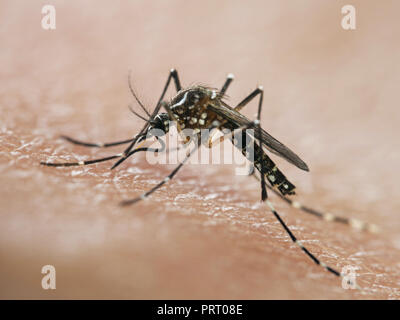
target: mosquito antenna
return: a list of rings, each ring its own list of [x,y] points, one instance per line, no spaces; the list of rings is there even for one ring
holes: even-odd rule
[[[134,110],[133,109],[132,105],[128,105],[129,108],[132,113],[138,117],[146,122],[149,122],[150,120],[145,118],[139,114]]]
[[[159,111],[162,106],[161,102],[162,102],[170,83],[171,79],[173,79],[174,80],[177,91],[178,91],[182,90],[177,71],[175,69],[171,69],[168,78],[161,95],[158,101],[155,109],[150,117],[150,120],[144,126],[140,132],[140,134],[144,134],[148,128],[149,127],[149,123],[157,115]],[[125,149],[124,154],[124,156],[114,164],[111,168],[112,169],[116,168],[120,164],[127,159],[127,155],[137,142],[138,136],[136,136],[129,146]],[[139,100],[138,99],[134,93],[133,94],[137,100]],[[130,81],[130,76],[129,79]]]
[[[131,79],[131,71],[129,71],[128,80],[128,84],[131,92],[137,102],[143,110],[147,115],[149,117],[151,117],[150,113],[147,110],[139,99],[134,90],[132,86]]]

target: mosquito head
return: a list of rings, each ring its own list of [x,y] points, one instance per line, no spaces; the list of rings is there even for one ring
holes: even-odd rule
[[[162,136],[166,134],[169,130],[169,121],[170,121],[169,117],[167,113],[161,113],[154,117],[154,119],[150,121],[150,125],[148,129],[147,134],[149,136]]]

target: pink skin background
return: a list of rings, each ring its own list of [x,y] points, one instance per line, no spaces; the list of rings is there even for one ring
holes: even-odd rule
[[[316,299],[398,299],[400,295],[399,144],[399,40],[398,1],[350,1],[357,9],[357,30],[347,32],[341,28],[341,8],[349,1],[43,1],[1,0],[0,5],[0,298],[101,298]],[[320,259],[339,270],[346,265],[359,266],[357,280],[366,293],[342,289],[340,280],[313,263],[292,242],[266,207],[260,203],[260,186],[253,178],[235,175],[234,165],[189,165],[149,200],[123,210],[117,205],[120,200],[134,197],[153,186],[175,167],[148,164],[143,153],[110,172],[111,163],[71,168],[46,168],[39,165],[39,161],[74,161],[119,153],[124,147],[96,150],[71,145],[58,138],[61,133],[89,141],[111,141],[130,138],[139,131],[143,123],[126,108],[133,100],[127,85],[128,70],[132,70],[134,87],[147,107],[153,109],[172,66],[177,68],[184,86],[200,82],[219,88],[231,71],[236,77],[228,92],[230,105],[234,105],[260,84],[265,90],[262,124],[267,131],[289,146],[307,162],[311,171],[306,173],[278,158],[272,157],[297,187],[296,200],[319,209],[377,224],[383,231],[378,235],[359,232],[349,227],[320,220],[289,207],[272,194],[270,198],[293,231]],[[41,9],[46,3],[56,6],[57,30],[46,31],[41,28]],[[41,268],[49,264],[56,267],[56,290],[43,290]],[[242,112],[252,119],[258,104],[254,102]]]

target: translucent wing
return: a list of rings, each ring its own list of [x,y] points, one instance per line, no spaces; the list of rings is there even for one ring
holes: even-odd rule
[[[280,142],[269,134],[263,129],[261,129],[261,139],[258,134],[258,130],[254,130],[256,138],[261,140],[263,145],[271,152],[285,159],[302,170],[309,171],[307,164],[297,155],[287,147]],[[217,105],[211,104],[208,105],[208,108],[228,121],[232,125],[236,128],[247,125],[251,125],[252,121],[251,121],[246,117],[226,104],[220,100],[221,103]]]

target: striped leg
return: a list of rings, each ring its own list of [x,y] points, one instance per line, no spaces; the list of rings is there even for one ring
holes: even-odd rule
[[[275,209],[271,202],[267,199],[265,202],[268,206],[271,211],[294,243],[312,260],[318,265],[319,265],[331,273],[338,277],[342,277],[342,279],[345,275],[340,273],[340,272],[333,268],[327,265],[312,254],[302,243],[302,242],[297,239],[289,228],[281,218],[278,213]],[[357,284],[353,283],[352,284],[350,280],[348,280],[348,284],[356,287],[356,288],[361,290],[361,289]]]
[[[274,188],[267,184],[267,188],[269,189],[284,201],[294,208],[299,210],[330,222],[335,222],[344,224],[348,225],[357,230],[361,231],[365,231],[373,233],[379,233],[380,229],[377,225],[368,223],[357,219],[338,216],[328,212],[324,212],[314,209],[303,204],[297,201],[291,199],[283,195]],[[254,167],[252,168],[249,174],[255,177],[259,181],[261,180],[255,173]]]
[[[119,154],[111,156],[108,157],[91,160],[75,162],[57,163],[40,162],[41,166],[42,165],[53,167],[63,167],[78,166],[82,166],[97,163],[106,161],[118,158],[122,156],[122,154]]]
[[[84,142],[77,140],[67,136],[62,135],[61,138],[67,141],[76,145],[79,145],[87,147],[101,148],[105,148],[119,145],[126,144],[133,141],[133,138],[131,139],[120,141],[113,142],[107,143],[100,143]]]
[[[245,106],[254,98],[263,91],[263,87],[261,86],[256,89],[244,99],[234,108],[237,111],[239,111]]]
[[[220,97],[221,96],[225,96],[224,95],[232,81],[233,81],[234,77],[234,75],[230,73],[231,74],[228,74],[225,82],[223,86],[219,92]]]
[[[257,115],[257,119],[255,122],[257,126],[256,129],[258,132],[258,136],[261,137],[261,129],[260,120],[262,108],[263,98],[263,86],[262,88],[261,86],[257,88],[258,92],[254,97],[258,94],[260,95]],[[262,201],[264,201],[267,199],[267,195],[265,177],[266,170],[264,161],[261,161],[261,190],[262,188],[261,197]],[[262,159],[263,154],[262,147],[262,143],[260,139],[259,142],[259,159]]]
[[[91,160],[75,162],[60,163],[56,163],[40,162],[41,165],[49,166],[54,167],[62,167],[79,166],[83,166],[101,162],[103,162],[122,157],[124,155],[122,154],[117,154],[117,155]],[[161,146],[160,148],[147,148],[149,147],[138,148],[130,152],[129,155],[130,156],[138,152],[156,152],[154,153],[163,152],[165,149],[165,144],[163,140],[159,139],[156,139],[160,142]]]
[[[189,159],[192,154],[199,148],[200,144],[197,144],[190,152],[189,151],[183,161],[181,161],[175,169],[166,177],[155,186],[138,197],[135,198],[130,200],[125,200],[120,203],[121,206],[126,206],[131,205],[139,201],[147,199],[150,195],[156,191],[175,176],[177,173]]]

